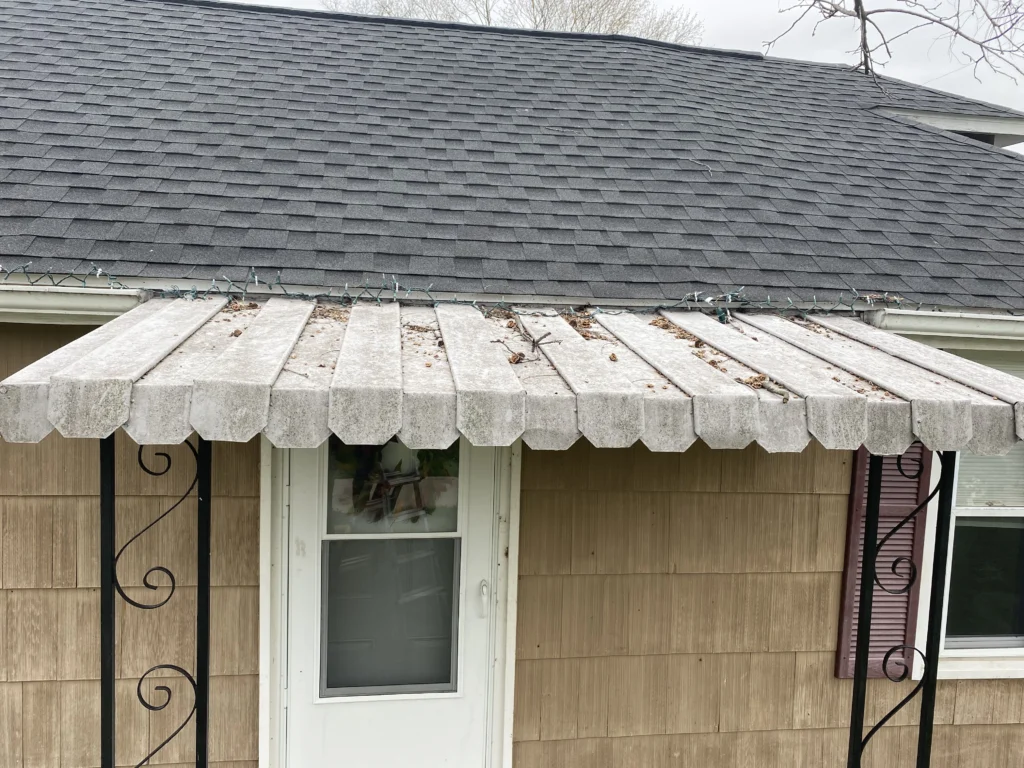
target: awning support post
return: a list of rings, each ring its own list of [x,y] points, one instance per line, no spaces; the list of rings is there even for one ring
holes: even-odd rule
[[[210,661],[211,531],[212,463],[212,443],[199,437],[197,462],[198,494],[197,579],[198,583],[196,629],[197,653],[196,679],[198,683],[196,694],[196,768],[205,768],[208,764],[209,681]]]
[[[933,567],[929,603],[928,624],[926,638],[925,659],[918,748],[917,768],[930,768],[939,656],[941,652],[942,628],[952,515],[953,493],[956,459],[956,452],[945,452],[940,455],[942,471],[940,478]]]
[[[115,636],[116,618],[114,597],[116,532],[115,523],[115,435],[111,435],[100,440],[100,545],[101,637],[101,768],[115,768]]]
[[[867,506],[865,516],[864,545],[862,549],[860,596],[857,631],[850,732],[848,751],[848,768],[860,768],[863,749],[866,743],[863,733],[873,602],[873,588],[864,589],[865,584],[873,587],[876,576],[877,550],[868,544],[877,542],[882,478],[883,458],[872,454],[869,459]]]
[[[198,449],[189,442],[185,443],[195,460],[195,474],[188,487],[176,502],[117,548],[115,509],[115,438],[113,434],[100,440],[100,481],[101,683],[101,768],[115,768],[116,722],[115,711],[116,659],[116,593],[130,609],[155,610],[167,604],[173,597],[177,588],[177,578],[166,566],[154,565],[146,571],[142,581],[147,588],[164,595],[147,603],[134,599],[125,591],[118,578],[118,561],[127,548],[185,502],[197,487],[197,569],[196,660],[195,675],[174,664],[157,664],[142,674],[136,689],[136,696],[140,704],[151,712],[165,710],[172,697],[172,689],[162,682],[149,691],[146,687],[147,678],[158,673],[161,680],[166,679],[169,672],[179,676],[192,688],[193,707],[166,739],[147,754],[135,767],[144,766],[183,730],[194,715],[196,719],[195,736],[196,768],[208,768],[210,635],[211,505],[212,489],[212,444],[200,438]],[[165,476],[171,469],[172,459],[168,453],[160,452],[156,454],[165,463],[161,469],[150,469],[143,458],[143,450],[139,447],[138,466],[149,476]]]
[[[922,694],[916,768],[930,768],[939,657],[941,649],[942,625],[949,543],[956,452],[948,451],[939,453],[941,468],[940,480],[927,498],[882,537],[878,538],[883,458],[872,455],[869,461],[868,488],[864,541],[862,553],[860,596],[847,768],[861,768],[864,751],[873,736],[917,695]],[[878,588],[891,594],[904,594],[910,591],[919,574],[918,564],[901,557],[892,562],[891,574],[903,574],[907,584],[897,587],[885,585],[878,578],[877,560],[888,540],[924,509],[937,495],[938,501],[935,544],[925,652],[911,645],[898,645],[887,650],[882,659],[882,672],[892,682],[900,683],[910,678],[915,654],[923,660],[923,678],[901,701],[864,734],[864,715],[869,664],[871,624],[874,588]],[[901,457],[896,461],[899,473],[914,480],[923,472],[923,465],[918,465],[916,473],[905,471]]]

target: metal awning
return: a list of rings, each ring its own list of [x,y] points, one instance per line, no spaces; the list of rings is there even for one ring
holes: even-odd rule
[[[0,382],[0,436],[11,442],[38,442],[55,428],[66,437],[101,438],[121,427],[139,444],[178,444],[194,431],[207,440],[246,441],[263,432],[278,447],[316,447],[333,433],[349,444],[382,444],[396,435],[411,448],[446,448],[461,434],[475,445],[508,445],[520,437],[534,449],[566,449],[582,436],[598,447],[626,447],[639,440],[655,451],[683,451],[699,438],[713,448],[741,448],[755,441],[769,451],[801,451],[812,437],[830,450],[865,447],[874,454],[900,454],[917,438],[932,450],[969,450],[981,454],[1005,454],[1024,433],[1024,380],[878,329],[849,316],[733,312],[726,323],[698,311],[558,313],[555,309],[512,311],[451,303],[431,306],[368,302],[352,306],[284,298],[241,302],[221,297],[205,299],[153,299]]]

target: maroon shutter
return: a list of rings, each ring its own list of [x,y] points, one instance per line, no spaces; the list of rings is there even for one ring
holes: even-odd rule
[[[847,542],[836,666],[836,677],[853,678],[861,575],[861,563],[867,494],[868,453],[862,448],[855,456],[848,520]],[[898,645],[913,645],[916,628],[920,575],[908,594],[892,595],[875,585],[869,663],[869,677],[882,677],[882,659],[887,650]],[[885,457],[883,467],[879,527],[880,539],[927,497],[932,453],[915,442],[904,455],[903,468],[913,476],[921,460],[924,468],[919,479],[908,479],[898,471],[896,457]],[[926,510],[922,511],[888,542],[878,555],[877,570],[882,583],[893,589],[904,588],[907,579],[892,575],[891,568],[894,559],[901,556],[909,558],[920,568],[922,557]],[[890,670],[899,672],[891,666],[902,655],[896,654],[890,663]],[[907,664],[912,661],[911,654],[902,654]],[[900,566],[899,573],[906,574],[906,564]]]

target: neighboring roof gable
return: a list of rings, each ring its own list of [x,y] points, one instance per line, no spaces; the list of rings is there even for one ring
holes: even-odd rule
[[[932,303],[1024,307],[1024,159],[875,110],[879,107],[993,117],[1022,117],[1009,110],[833,67],[610,37],[534,33],[198,3],[142,0],[0,0],[0,262],[7,268],[32,260],[32,271],[74,269],[94,261],[119,275],[201,280],[258,269],[293,284],[338,286],[387,279],[441,291],[667,301],[695,291],[726,292],[745,286],[748,295],[800,299],[885,291]]]

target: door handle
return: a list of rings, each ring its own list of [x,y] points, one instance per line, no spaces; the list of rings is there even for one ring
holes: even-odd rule
[[[482,618],[487,616],[489,611],[489,602],[490,590],[487,580],[481,580],[479,587],[480,607],[480,614]]]

